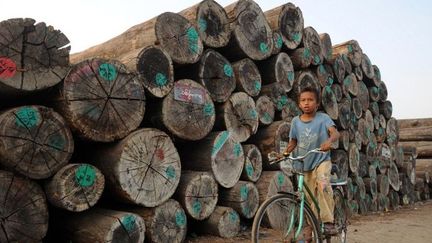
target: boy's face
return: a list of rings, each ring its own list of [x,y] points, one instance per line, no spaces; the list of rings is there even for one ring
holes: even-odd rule
[[[299,99],[299,106],[303,113],[308,114],[312,114],[316,112],[318,106],[317,101],[317,99],[314,93],[312,92],[307,91],[301,93]]]

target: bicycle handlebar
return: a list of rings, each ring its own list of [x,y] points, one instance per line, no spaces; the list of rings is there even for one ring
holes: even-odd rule
[[[269,164],[274,164],[282,161],[288,158],[289,159],[293,161],[303,160],[305,158],[309,155],[313,153],[326,153],[323,151],[319,149],[321,148],[317,148],[309,151],[305,154],[301,156],[296,157],[288,156],[290,157],[285,157],[278,159],[275,160],[270,162]],[[270,156],[274,156],[275,152],[272,152],[268,154],[269,160],[271,160]]]

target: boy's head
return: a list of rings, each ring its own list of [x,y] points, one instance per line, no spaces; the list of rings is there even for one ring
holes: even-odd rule
[[[319,106],[320,98],[320,96],[319,91],[311,87],[304,87],[300,92],[298,99],[298,103],[301,110],[306,114],[312,114],[316,112]]]

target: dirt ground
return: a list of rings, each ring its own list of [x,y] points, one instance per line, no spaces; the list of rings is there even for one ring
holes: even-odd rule
[[[371,214],[364,216],[358,216],[350,219],[348,230],[348,243],[369,243],[406,242],[427,243],[432,242],[432,200],[430,201],[417,203],[413,205],[403,207],[398,210],[388,212]],[[237,237],[233,239],[226,239],[215,237],[205,236],[193,237],[189,237],[186,242],[193,243],[203,242],[208,243],[243,243],[250,242],[250,231],[245,230]]]

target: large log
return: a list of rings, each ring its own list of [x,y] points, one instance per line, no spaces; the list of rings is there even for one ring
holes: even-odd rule
[[[265,13],[268,22],[270,26],[273,30],[279,30],[283,37],[283,41],[287,49],[292,50],[296,49],[300,45],[303,35],[304,21],[301,9],[293,4],[292,3],[288,3],[283,5],[267,11]]]
[[[61,240],[71,242],[83,243],[92,242],[124,242],[135,243],[144,242],[146,229],[144,219],[137,214],[120,211],[117,211],[99,208],[94,208],[78,214],[68,214],[58,218],[62,223],[56,226],[60,229],[56,230],[59,234],[57,242]]]
[[[219,132],[215,132],[211,133],[204,139],[197,143],[185,145],[184,147],[178,147],[181,153],[182,165],[185,169],[189,169],[199,171],[211,171],[216,180],[222,187],[229,188],[233,187],[238,181],[242,172],[244,164],[244,153],[241,144],[236,140],[234,138],[230,132],[226,131]]]
[[[363,53],[362,55],[361,68],[363,72],[367,79],[373,80],[374,78],[375,72],[374,74],[374,69],[369,58],[366,54]]]
[[[329,64],[321,64],[317,66],[315,67],[317,68],[311,68],[316,71],[314,72],[321,86],[321,87],[330,86],[334,83],[334,74],[332,68]]]
[[[290,98],[285,99],[287,100],[281,99],[279,100],[277,106],[282,106],[282,109],[280,115],[280,119],[276,119],[276,120],[280,120],[291,121],[294,117],[302,114],[302,112],[300,108],[298,107],[298,103],[294,100]]]
[[[39,106],[22,106],[3,111],[0,115],[0,164],[6,167],[14,170],[28,177],[35,179],[47,178],[51,176],[66,164],[71,157],[74,150],[74,143],[72,135],[64,119],[50,108]]]
[[[333,55],[333,52],[330,60],[328,61],[332,66],[335,79],[338,83],[342,84],[345,77],[345,64],[342,56],[340,55]]]
[[[192,80],[188,79],[183,79],[175,82],[174,87],[158,106],[153,106],[149,107],[149,113],[146,120],[150,120],[153,125],[167,130],[175,136],[185,140],[199,140],[205,137],[213,128],[215,120],[215,110],[213,102],[208,91],[203,86]]]
[[[312,59],[311,64],[315,65],[319,65],[320,64],[324,61],[323,58],[323,54],[322,49],[321,40],[318,33],[317,32],[313,27],[310,26],[305,28],[304,29],[303,31],[302,46],[308,48],[310,51]]]
[[[103,174],[95,167],[89,164],[68,164],[57,172],[51,179],[46,182],[45,187],[45,191],[48,201],[55,206],[67,210],[75,212],[80,212],[88,209],[95,205],[101,196],[105,186],[105,180]]]
[[[191,66],[184,66],[175,70],[176,79],[188,78],[198,82],[208,90],[213,101],[222,103],[226,101],[234,90],[236,86],[236,80],[233,68],[228,60],[218,52],[211,49],[206,49],[197,63]]]
[[[180,179],[181,164],[179,156],[175,147],[168,135],[154,128],[143,128],[132,133],[122,140],[118,142],[101,146],[93,150],[91,156],[97,167],[102,171],[105,176],[108,190],[116,199],[127,203],[138,204],[147,207],[154,207],[164,202],[174,194]]]
[[[404,147],[410,146],[411,147],[415,147],[417,151],[418,157],[419,158],[425,158],[432,157],[432,141],[404,141],[398,143]]]
[[[401,130],[405,129],[405,128],[424,127],[428,127],[432,126],[432,118],[423,118],[419,119],[398,119],[398,124]]]
[[[310,49],[305,47],[301,47],[294,50],[290,53],[290,56],[293,66],[296,70],[303,69],[309,67],[312,61],[312,57],[311,54]]]
[[[372,178],[363,178],[363,181],[365,185],[366,191],[366,192],[370,194],[374,200],[377,198],[378,191],[377,184],[376,180]]]
[[[360,66],[363,58],[363,53],[361,48],[359,44],[356,40],[351,40],[346,42],[334,45],[333,48],[333,55],[342,54],[346,54],[353,66]]]
[[[196,220],[202,220],[209,217],[215,209],[218,198],[218,187],[216,182],[211,173],[206,172],[202,172],[192,171],[183,170],[178,187],[175,194],[175,198],[179,201],[188,216]]]
[[[269,57],[273,49],[273,33],[259,5],[251,0],[240,0],[225,7],[226,12],[228,16],[229,22],[231,25],[232,33],[230,41],[223,51],[224,56],[233,59],[238,59],[248,57],[254,60],[263,60]]]
[[[322,89],[321,96],[321,103],[326,113],[334,120],[338,119],[339,115],[339,109],[336,97],[332,90],[330,86],[326,86]]]
[[[259,149],[256,145],[250,144],[246,144],[242,145],[244,153],[245,159],[245,161],[242,173],[240,179],[255,182],[258,180],[262,172],[262,157],[261,153]]]
[[[243,181],[239,181],[233,188],[227,189],[223,189],[219,191],[219,196],[218,205],[229,207],[235,210],[243,217],[247,219],[250,219],[254,217],[257,210],[259,206],[259,196],[258,191],[254,183]]]
[[[0,230],[0,242],[40,242],[46,235],[48,228],[48,209],[44,193],[37,183],[27,179],[17,176],[10,172],[0,171],[0,200],[2,204],[0,212],[0,216],[1,220],[0,225],[2,230]]]
[[[92,47],[84,51],[71,55],[71,63],[77,63],[83,60],[95,57],[113,59],[121,59],[122,56],[130,52],[143,49],[145,47],[152,45],[158,45],[167,52],[175,63],[182,64],[188,64],[197,62],[203,50],[203,44],[196,28],[185,18],[178,14],[169,12],[165,12],[152,19],[140,24],[133,26],[121,34],[101,44]]]
[[[399,134],[399,141],[432,141],[432,124],[431,126],[413,127],[406,128],[400,129]],[[400,119],[399,122],[400,124]]]
[[[359,65],[358,67],[354,67],[353,69],[353,73],[354,73],[358,81],[359,79],[359,81],[363,80],[363,72],[361,67]]]
[[[102,142],[110,142],[124,137],[139,126],[143,118],[145,109],[145,95],[143,86],[134,74],[128,72],[123,64],[113,60],[95,59],[91,59],[76,64],[71,70],[60,87],[56,105],[58,110],[66,120],[73,131],[82,138],[88,140]]]
[[[390,187],[389,180],[388,176],[383,174],[379,174],[378,176],[377,174],[377,184],[379,193],[383,195],[388,195],[389,191],[389,185]]]
[[[206,220],[200,222],[199,231],[203,233],[214,235],[220,237],[227,238],[231,238],[236,237],[240,230],[240,218],[238,214],[234,209],[227,207],[217,206],[215,210],[210,217]]]
[[[274,105],[274,108],[278,111],[284,110],[283,109],[285,105],[287,105],[288,98],[287,94],[284,90],[280,83],[271,83],[273,84],[263,85],[261,88],[261,95],[264,95],[270,98]]]
[[[370,98],[369,91],[367,87],[364,82],[360,81],[358,83],[359,89],[358,93],[358,97],[360,101],[362,108],[363,112],[365,112],[368,110],[370,103]]]
[[[359,87],[358,82],[356,76],[352,73],[348,75],[347,75],[343,81],[342,86],[342,90],[346,98],[348,95],[355,96],[357,96],[359,92]]]
[[[352,73],[353,73],[353,69],[354,69],[350,60],[349,59],[347,54],[340,54],[344,63],[345,71],[346,75],[348,75]]]
[[[291,97],[295,100],[298,100],[298,97],[302,89],[307,88],[305,87],[310,87],[317,90],[318,92],[321,90],[321,86],[316,78],[313,74],[312,72],[306,71],[295,72],[295,79],[291,93]]]
[[[258,96],[261,90],[262,82],[261,76],[257,66],[251,59],[246,58],[232,64],[233,69],[236,82],[236,91],[244,92],[253,97]]]
[[[390,166],[387,172],[390,186],[396,191],[399,191],[400,187],[399,174],[398,169],[396,165],[393,161],[390,161]]]
[[[349,166],[350,170],[352,173],[356,174],[358,173],[359,163],[360,156],[358,147],[357,146],[355,143],[350,143],[348,154],[349,162]]]
[[[274,121],[275,113],[275,108],[272,101],[269,97],[265,95],[260,95],[256,101],[255,100],[257,113],[258,115],[259,125],[269,125]]]
[[[432,159],[428,158],[430,159],[416,159],[416,171],[422,172],[421,171],[427,172],[425,171],[428,171],[432,176]]]
[[[351,121],[351,100],[344,98],[346,99],[342,99],[340,103],[338,103],[339,112],[338,113],[338,118],[336,121],[337,126],[343,129],[348,129],[350,125]]]
[[[35,24],[36,20],[28,18],[24,19],[20,18],[5,20],[0,22],[0,61],[0,94],[4,96],[15,97],[49,88],[60,83],[67,73],[69,69],[69,55],[70,47],[68,38],[60,31],[55,29],[51,26],[48,26],[43,22]]]
[[[352,115],[354,115],[355,119],[359,119],[361,118],[363,114],[362,105],[360,99],[357,97],[353,97],[352,100],[352,111],[353,111]]]
[[[346,130],[339,130],[340,137],[339,138],[339,148],[344,149],[342,150],[348,151],[349,147],[349,132]]]
[[[191,22],[197,29],[200,37],[204,45],[211,48],[218,48],[227,45],[231,35],[231,31],[230,26],[228,21],[228,17],[225,11],[222,6],[215,1],[211,0],[204,0],[199,3],[180,12],[179,14],[183,16]]]
[[[378,86],[379,94],[379,101],[383,102],[387,100],[388,95],[388,91],[386,86],[384,82],[382,81],[380,81]]]
[[[326,33],[319,34],[319,35],[322,47],[322,55],[324,59],[324,61],[330,61],[332,58],[332,52],[333,52],[331,39],[329,34],[327,33]]]
[[[379,108],[380,112],[387,120],[391,118],[393,110],[392,105],[393,104],[389,101],[387,100],[379,104]]]
[[[169,200],[158,206],[153,208],[135,207],[125,207],[125,211],[131,212],[142,217],[145,223],[145,238],[151,242],[159,243],[170,242],[180,243],[184,241],[186,237],[187,229],[187,218],[183,209],[179,203],[173,199],[169,199]]]
[[[255,104],[254,100],[244,92],[238,92],[232,94],[228,100],[222,105],[217,106],[216,119],[216,127],[220,130],[226,130],[229,132],[233,139],[239,142],[245,142],[249,137],[257,132],[259,123],[258,120],[258,115]]]
[[[370,101],[375,102],[379,101],[379,90],[377,86],[372,86],[374,87],[368,87]]]
[[[273,33],[273,41],[274,45],[273,46],[272,55],[275,55],[282,51],[281,50],[283,46],[283,37],[280,31],[274,30]]]
[[[265,60],[257,63],[257,66],[260,71],[262,79],[263,84],[270,84],[276,82],[280,83],[283,88],[285,92],[289,92],[292,88],[295,77],[294,68],[291,60],[287,53],[282,52]]]
[[[338,179],[345,180],[348,178],[348,171],[349,173],[348,164],[348,156],[346,151],[344,150],[339,149],[337,150],[332,150],[331,153],[331,161],[338,166],[337,177]]]

